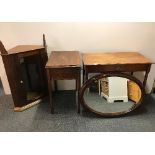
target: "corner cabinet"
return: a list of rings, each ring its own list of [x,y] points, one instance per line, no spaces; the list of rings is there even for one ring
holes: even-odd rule
[[[47,81],[45,69],[45,66],[48,58],[45,44],[43,45],[19,45],[7,51],[5,49],[2,43],[1,44],[1,54],[5,68],[10,87],[14,103],[14,110],[17,111],[22,111],[40,102],[42,98],[46,95],[47,91]]]

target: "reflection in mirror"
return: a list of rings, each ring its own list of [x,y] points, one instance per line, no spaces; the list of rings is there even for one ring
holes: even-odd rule
[[[20,58],[20,66],[22,74],[22,80],[19,82],[24,84],[26,91],[26,98],[28,102],[31,102],[40,98],[43,96],[43,86],[41,74],[41,68],[39,64],[39,55],[31,55],[33,56],[29,56],[22,58]]]
[[[91,109],[92,109],[97,112],[104,113],[110,113],[121,112],[126,111],[130,109],[140,101],[142,93],[140,88],[139,85],[129,79],[122,77],[105,77],[105,78],[94,80],[93,81],[86,89],[84,93],[84,100],[86,105]]]

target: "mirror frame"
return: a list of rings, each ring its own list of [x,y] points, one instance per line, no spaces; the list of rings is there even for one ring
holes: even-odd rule
[[[80,89],[79,95],[80,103],[82,104],[83,108],[85,108],[89,110],[89,111],[101,116],[106,117],[111,117],[122,116],[136,109],[142,102],[145,92],[144,88],[141,82],[135,77],[131,75],[124,73],[102,73],[98,74],[85,81],[81,88]],[[138,103],[134,104],[135,105],[130,108],[130,109],[120,112],[113,112],[105,113],[99,112],[93,109],[87,105],[84,99],[84,93],[87,88],[89,88],[89,87],[93,81],[98,80],[103,78],[107,78],[105,77],[119,77],[126,78],[133,81],[134,82],[138,85],[141,90],[141,97]]]

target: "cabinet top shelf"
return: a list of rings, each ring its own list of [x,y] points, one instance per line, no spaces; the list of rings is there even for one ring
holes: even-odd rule
[[[8,50],[8,54],[15,54],[25,52],[33,51],[34,50],[42,49],[45,47],[42,45],[17,45],[19,46],[15,46],[15,47]]]

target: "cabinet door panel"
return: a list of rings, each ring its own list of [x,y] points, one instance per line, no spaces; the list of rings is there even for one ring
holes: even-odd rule
[[[26,101],[26,97],[25,82],[24,84],[23,78],[21,74],[20,62],[17,55],[3,55],[3,60],[5,68],[9,83],[11,90],[12,95],[14,102],[15,107],[19,107],[25,105]]]

